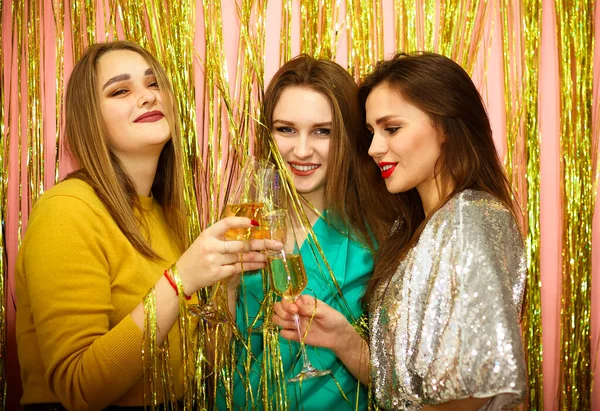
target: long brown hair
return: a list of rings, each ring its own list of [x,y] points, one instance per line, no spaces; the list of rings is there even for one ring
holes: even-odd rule
[[[375,68],[361,83],[358,94],[363,114],[367,98],[375,87],[386,86],[398,93],[407,101],[427,114],[438,133],[444,137],[440,156],[435,167],[435,172],[444,186],[442,192],[444,198],[433,211],[438,209],[456,194],[466,189],[482,190],[496,197],[516,216],[518,211],[512,199],[512,188],[505,174],[494,145],[490,123],[480,95],[468,74],[456,63],[448,58],[438,54],[421,52],[413,54],[399,54],[390,60],[381,62]],[[375,270],[365,294],[367,305],[380,284],[389,281],[401,260],[415,243],[428,220],[424,213],[418,192],[414,189],[396,195],[403,205],[400,220],[401,227],[381,246],[375,265]]]
[[[395,200],[387,191],[383,182],[376,177],[380,170],[367,154],[368,147],[364,138],[366,130],[357,101],[357,86],[349,73],[336,63],[328,60],[316,59],[306,55],[300,55],[285,63],[274,76],[265,93],[263,108],[263,124],[267,127],[259,132],[259,143],[263,144],[262,151],[266,152],[271,134],[273,120],[272,116],[283,90],[289,87],[306,87],[320,93],[329,101],[332,112],[332,124],[330,137],[327,172],[325,177],[324,204],[334,223],[340,223],[349,228],[352,235],[375,251],[376,245],[373,238],[379,243],[385,238],[396,214],[393,204]]]
[[[107,133],[104,121],[101,117],[97,79],[98,73],[98,61],[102,55],[115,50],[128,50],[140,54],[151,67],[163,96],[165,115],[171,130],[171,138],[165,145],[160,155],[151,193],[163,209],[165,220],[177,245],[183,251],[188,243],[183,191],[182,146],[175,99],[171,85],[163,68],[153,55],[137,44],[123,41],[92,44],[74,67],[67,85],[65,119],[65,136],[69,153],[80,167],[66,178],[79,178],[91,185],[120,229],[134,247],[142,254],[151,258],[159,258],[141,232],[141,221],[136,216],[136,210],[140,216],[141,206],[133,181],[116,155],[112,152],[107,139]]]

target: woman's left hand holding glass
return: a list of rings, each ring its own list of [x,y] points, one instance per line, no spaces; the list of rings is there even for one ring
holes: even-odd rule
[[[336,351],[339,345],[346,334],[352,333],[354,329],[343,314],[323,302],[308,295],[301,295],[298,299],[293,302],[284,299],[274,305],[274,309],[275,313],[272,319],[274,324],[283,328],[280,333],[283,338],[290,340],[298,341],[298,335],[296,329],[293,315],[298,314],[300,318],[301,329],[304,336],[308,327],[309,331],[304,340],[304,344],[320,347],[328,348]]]
[[[369,350],[367,342],[363,339],[349,322],[343,314],[323,302],[308,295],[302,295],[293,302],[282,300],[274,305],[275,313],[271,321],[282,328],[280,334],[284,339],[298,341],[298,334],[295,327],[294,314],[299,314],[302,333],[306,335],[303,342],[308,345],[331,349],[355,377],[364,384],[369,383]]]

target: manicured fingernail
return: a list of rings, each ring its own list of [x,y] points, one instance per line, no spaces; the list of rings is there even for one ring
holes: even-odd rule
[[[259,222],[258,222],[255,220],[251,219],[251,225],[259,227],[258,226],[260,225]]]

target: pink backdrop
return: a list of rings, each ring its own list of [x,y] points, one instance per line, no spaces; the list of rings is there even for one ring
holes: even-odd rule
[[[544,0],[541,45],[539,116],[541,135],[541,261],[542,295],[544,406],[550,410],[559,409],[557,403],[560,340],[561,252],[562,212],[561,208],[559,127],[560,101],[555,13],[553,0]],[[26,150],[21,150],[21,168],[19,170],[17,137],[13,135],[10,140],[8,201],[5,232],[8,258],[8,283],[7,320],[8,410],[16,409],[20,395],[20,383],[14,335],[15,330],[14,291],[13,275],[19,238],[19,210],[22,210],[21,220],[25,231],[29,207],[26,188],[19,205],[19,174],[26,175]],[[490,115],[499,152],[505,154],[505,115],[500,14],[497,7],[488,22],[488,31],[493,36],[485,73],[482,52],[475,69],[474,78],[484,97]],[[15,113],[20,109],[17,86],[16,53],[11,32],[12,20],[10,3],[4,6],[2,20],[2,46],[4,55],[5,111]],[[46,50],[43,56],[43,88],[52,89],[56,83],[55,25],[52,13],[52,0],[43,0],[45,12],[40,23]],[[279,42],[282,1],[270,1],[267,8],[265,78],[268,82],[279,66]],[[239,36],[239,21],[233,0],[222,0],[224,27],[224,36],[231,89],[236,70]],[[42,105],[46,148],[45,159],[48,171],[45,175],[45,188],[50,187],[54,181],[55,110],[56,102],[53,93],[46,93]],[[600,247],[596,246],[593,251],[592,312],[592,350],[596,354],[599,340],[600,311],[599,286]],[[394,52],[394,40],[393,1],[384,1],[384,47],[386,57]],[[599,44],[600,8],[595,9],[596,49],[594,62],[595,114],[598,110],[598,82],[600,78]],[[204,55],[204,27],[201,0],[197,0],[197,6],[195,47],[200,56]],[[299,25],[300,1],[294,1],[292,56],[300,51],[299,43],[300,29]],[[197,112],[202,113],[203,67],[196,62]],[[65,76],[71,71],[70,44],[71,30],[66,19],[65,34]],[[347,66],[347,39],[343,36],[338,46],[337,60],[341,65]],[[593,409],[600,409],[600,385],[596,379],[593,392]],[[594,247],[600,240],[600,227],[596,213],[594,221],[593,242]],[[12,115],[9,130],[17,130],[18,116]],[[63,177],[69,168],[67,162],[60,162],[60,173]],[[104,14],[99,9],[97,26],[103,27]],[[27,130],[27,118],[21,116],[22,130]],[[23,81],[22,95],[26,95],[26,81]],[[594,353],[591,360],[594,367],[596,357]],[[339,12],[344,13],[344,1]],[[98,30],[99,39],[105,34]],[[22,71],[24,80],[27,73]]]

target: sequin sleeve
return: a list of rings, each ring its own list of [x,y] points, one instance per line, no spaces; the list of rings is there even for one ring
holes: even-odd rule
[[[450,275],[454,282],[455,301],[439,343],[438,354],[431,365],[430,372],[425,381],[423,397],[434,403],[440,403],[455,399],[470,397],[493,397],[484,409],[493,410],[518,404],[525,395],[526,380],[523,350],[519,322],[525,277],[525,258],[522,238],[512,215],[501,203],[493,199],[486,201],[474,201],[467,192],[457,201],[451,214],[452,222],[444,228],[453,231],[450,242],[444,248],[449,251],[441,256],[442,266],[454,273]],[[444,381],[446,386],[440,390],[439,381]],[[452,255],[457,256],[453,263],[449,259]]]

